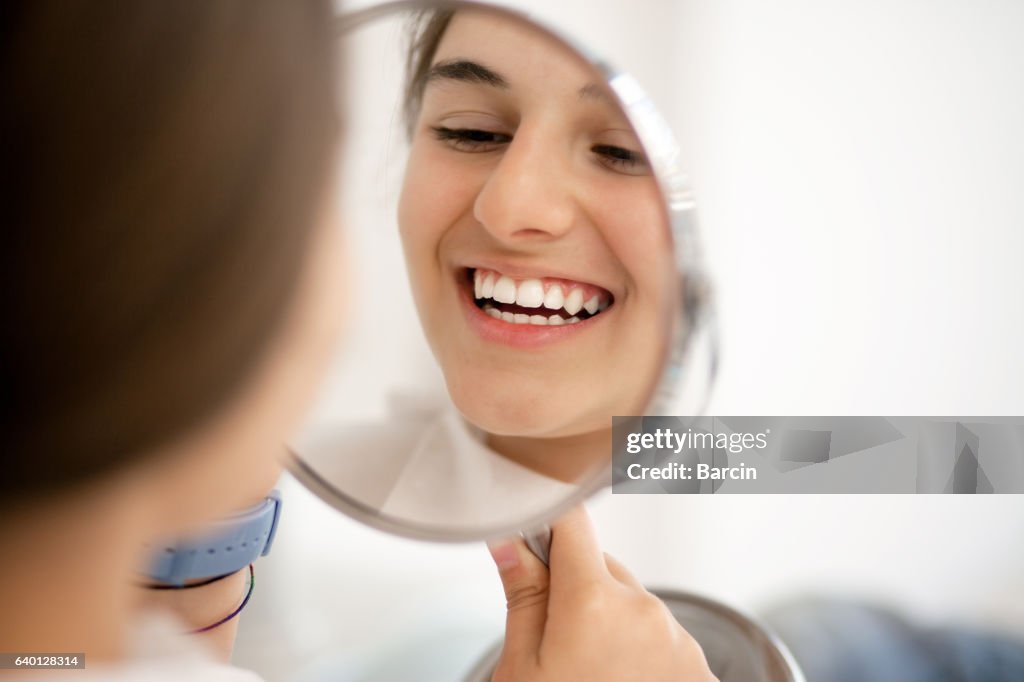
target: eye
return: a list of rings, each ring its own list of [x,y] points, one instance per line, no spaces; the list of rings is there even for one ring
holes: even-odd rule
[[[600,162],[615,171],[633,175],[640,175],[649,173],[649,165],[644,154],[625,148],[612,145],[598,144],[591,147],[591,151],[599,157]]]
[[[460,151],[473,153],[491,151],[512,141],[512,136],[501,133],[478,129],[464,128],[454,129],[440,126],[430,128],[437,139]]]

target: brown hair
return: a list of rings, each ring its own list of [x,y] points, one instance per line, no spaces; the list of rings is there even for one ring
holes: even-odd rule
[[[0,369],[3,450],[0,496],[27,495],[82,481],[110,470],[181,435],[226,404],[261,357],[289,307],[325,183],[336,132],[331,4],[326,0],[136,0],[126,3],[101,0],[10,0],[0,9],[0,137],[4,146],[0,170],[4,241],[0,253]]]
[[[406,82],[404,102],[404,115],[408,134],[411,138],[422,103],[422,99],[430,66],[439,44],[456,10],[447,10],[424,10],[413,14],[408,27],[408,46],[406,52]]]

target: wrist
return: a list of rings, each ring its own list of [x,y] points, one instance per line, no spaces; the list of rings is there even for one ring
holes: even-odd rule
[[[281,508],[280,494],[275,490],[257,505],[210,524],[200,536],[159,544],[151,549],[145,573],[153,583],[167,583],[178,586],[232,574],[246,567],[258,558],[269,553],[275,535]]]

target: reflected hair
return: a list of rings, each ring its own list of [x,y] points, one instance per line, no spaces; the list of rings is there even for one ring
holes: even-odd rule
[[[423,96],[430,68],[440,42],[455,13],[455,9],[433,9],[416,11],[410,18],[407,28],[406,67],[406,79],[403,111],[407,135],[411,139],[421,109]]]
[[[92,481],[174,442],[227,407],[278,336],[292,303],[315,223],[322,206],[337,133],[332,7],[329,0],[135,0],[10,0],[0,8],[0,134],[4,147],[0,168],[4,244],[0,250],[0,373],[3,445],[0,505]]]

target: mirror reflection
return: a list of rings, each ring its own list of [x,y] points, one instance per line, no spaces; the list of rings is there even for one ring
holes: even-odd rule
[[[418,325],[410,325],[408,307],[396,307],[387,324],[400,317],[404,327],[379,330],[382,349],[393,335],[422,335],[444,387],[432,393],[394,378],[385,412],[379,420],[350,420],[333,410],[329,391],[320,405],[321,422],[312,424],[294,446],[299,478],[349,513],[397,532],[451,539],[482,538],[534,524],[605,482],[610,461],[612,415],[642,414],[662,373],[678,286],[665,203],[646,151],[603,73],[559,39],[506,13],[469,9],[419,11],[346,31],[345,46],[358,70],[349,75],[346,120],[354,138],[342,175],[362,185],[344,198],[354,226],[371,234],[359,264],[382,263],[385,271],[361,278],[356,315],[378,314],[399,299],[411,299]],[[381,295],[372,280],[407,278],[407,291]],[[384,353],[363,353],[359,363],[385,367],[395,360]],[[383,63],[368,79],[357,67]],[[402,259],[388,261],[384,252],[400,246]],[[380,234],[397,234],[397,242],[380,242]]]

